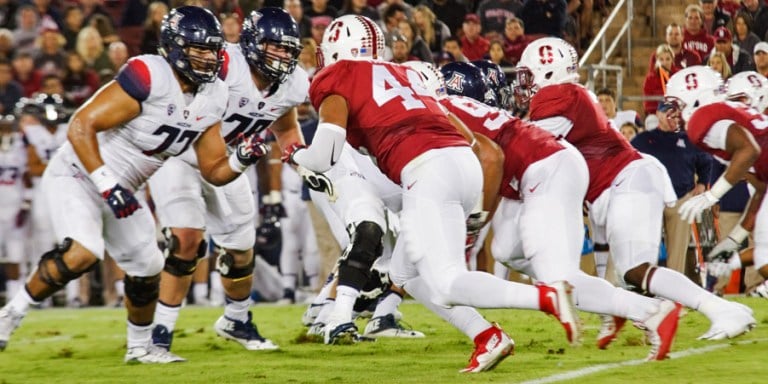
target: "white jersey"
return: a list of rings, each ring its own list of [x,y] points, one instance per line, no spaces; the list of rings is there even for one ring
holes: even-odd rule
[[[23,175],[26,170],[27,164],[27,157],[26,148],[21,132],[14,132],[6,136],[0,136],[0,210],[10,210],[17,211],[21,202],[24,187],[23,180]]]
[[[55,152],[67,139],[67,132],[68,124],[59,124],[54,132],[52,132],[42,125],[32,125],[24,127],[24,134],[28,144],[34,147],[37,155],[43,163],[47,164],[48,162],[53,156]]]
[[[113,172],[123,186],[136,190],[162,165],[163,161],[172,156],[178,156],[188,150],[204,131],[221,119],[225,111],[227,98],[227,86],[219,79],[201,86],[195,94],[184,94],[175,78],[172,68],[160,55],[142,55],[130,59],[116,76],[116,80],[126,92],[141,103],[141,114],[124,125],[99,133],[98,138],[101,155],[105,163]],[[85,170],[68,141],[60,152],[63,160]]]

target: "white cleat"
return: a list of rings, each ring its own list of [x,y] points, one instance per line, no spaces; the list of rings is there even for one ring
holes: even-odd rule
[[[646,358],[647,361],[664,360],[671,349],[672,344],[677,331],[682,305],[668,300],[662,300],[660,304],[657,312],[641,323],[637,325],[646,331],[646,335],[652,346],[651,350]]]
[[[581,324],[579,319],[573,302],[572,293],[573,287],[567,281],[558,281],[550,284],[536,284],[539,291],[539,306],[540,310],[548,314],[555,316],[565,330],[568,342],[573,346],[581,345]]]
[[[374,337],[415,338],[424,338],[425,336],[422,332],[406,329],[396,322],[393,314],[387,314],[387,315],[374,318],[370,320],[366,326],[363,336]]]
[[[749,294],[749,296],[753,297],[764,298],[768,298],[768,280],[767,280],[762,283],[753,289]]]
[[[137,347],[129,348],[125,354],[124,361],[128,364],[164,364],[180,362],[184,362],[187,360],[164,349],[151,345],[147,347]]]
[[[15,311],[9,306],[4,306],[0,311],[0,351],[5,350],[11,335],[18,327],[25,316]]]
[[[470,358],[469,365],[460,371],[462,373],[474,373],[491,370],[503,360],[507,357],[513,354],[515,342],[495,323],[490,328],[485,330],[475,337],[475,348]]]
[[[313,323],[309,328],[307,332],[307,336],[315,336],[324,337],[325,331],[324,332],[325,324],[323,323]]]
[[[597,340],[597,347],[600,349],[606,349],[610,343],[616,339],[620,331],[626,323],[626,319],[620,317],[609,315],[600,315],[601,319],[601,327],[598,333]]]
[[[722,313],[713,321],[710,329],[704,334],[697,339],[700,340],[709,340],[714,341],[728,339],[736,337],[748,332],[755,327],[757,323],[753,316],[741,308]]]

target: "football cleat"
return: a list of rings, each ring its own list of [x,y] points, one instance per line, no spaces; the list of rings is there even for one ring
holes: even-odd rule
[[[477,335],[474,340],[475,348],[469,360],[469,365],[460,371],[463,373],[473,373],[491,370],[499,363],[508,356],[513,354],[514,346],[514,342],[495,322],[491,327]]]
[[[682,305],[668,300],[662,300],[657,311],[646,320],[637,324],[638,327],[646,331],[646,335],[652,346],[651,350],[646,358],[647,361],[664,360],[671,348],[677,329]]]
[[[129,348],[125,354],[124,361],[128,364],[163,364],[179,362],[185,362],[186,360],[162,348],[151,345],[148,347],[137,347]]]
[[[395,319],[394,314],[386,314],[388,315],[373,318],[367,324],[364,332],[364,336],[375,337],[416,338],[422,338],[426,336],[421,332],[413,330],[408,330],[401,326]]]
[[[549,284],[538,284],[536,285],[539,290],[539,306],[540,310],[548,314],[555,316],[565,329],[568,341],[571,345],[575,346],[580,344],[581,332],[581,326],[572,298],[572,291],[573,287],[566,281],[559,281]]]
[[[323,332],[324,340],[324,344],[330,345],[331,344],[335,344],[344,338],[349,338],[354,342],[375,341],[375,338],[361,335],[358,333],[358,329],[354,322],[349,322],[340,324],[330,323],[325,326]]]
[[[712,320],[712,324],[709,330],[704,334],[697,339],[699,340],[723,340],[729,338],[733,338],[748,332],[756,326],[756,321],[750,308],[739,303],[729,302],[729,306],[728,310],[722,312]]]
[[[315,320],[319,314],[325,304],[326,303],[321,303],[317,304],[315,303],[311,303],[304,312],[302,316],[302,324],[306,326],[312,326],[315,322]]]
[[[7,345],[11,335],[20,324],[20,323],[25,316],[15,311],[9,306],[4,306],[0,311],[0,351],[3,351]]]
[[[611,342],[616,339],[620,331],[626,323],[626,319],[610,315],[601,315],[602,324],[597,337],[597,347],[600,349],[606,349]]]
[[[247,322],[233,320],[223,315],[218,319],[214,325],[214,329],[217,334],[225,339],[235,341],[241,344],[245,349],[254,351],[257,350],[275,350],[280,348],[270,340],[263,338],[259,333],[257,327],[252,321],[252,315],[249,310]]]
[[[170,350],[173,338],[173,332],[168,330],[166,326],[160,325],[155,325],[152,331],[152,344],[156,347],[161,348],[167,351]]]
[[[307,336],[315,336],[324,337],[325,333],[324,328],[325,330],[325,324],[323,323],[313,323],[309,328],[307,332]]]
[[[767,280],[762,283],[753,289],[749,294],[749,296],[753,297],[764,298],[768,298],[768,280]]]

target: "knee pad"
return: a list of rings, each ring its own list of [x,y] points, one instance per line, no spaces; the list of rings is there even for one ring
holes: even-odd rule
[[[349,245],[342,256],[339,263],[339,269],[340,283],[360,289],[370,280],[371,274],[371,269],[376,259],[380,257],[383,252],[383,246],[382,239],[384,234],[380,226],[375,223],[368,221],[363,221],[355,227],[351,232],[351,240]]]
[[[179,241],[177,236],[173,235],[170,227],[166,227],[161,230],[166,241],[166,246],[164,250],[165,261],[164,270],[172,275],[181,277],[193,274],[200,259],[206,255],[207,247],[207,242],[203,239],[198,246],[194,260],[185,260],[178,257],[176,255],[179,248]]]
[[[147,277],[137,277],[126,275],[124,279],[124,285],[125,295],[133,306],[138,307],[143,307],[150,304],[158,299],[159,295],[159,290],[160,274]]]
[[[58,289],[63,287],[70,281],[78,278],[85,273],[91,270],[99,262],[96,260],[83,270],[77,271],[70,269],[63,260],[63,256],[71,247],[72,243],[72,239],[67,236],[62,243],[57,245],[53,250],[49,251],[42,255],[38,264],[39,274],[42,280],[47,284]]]
[[[604,243],[594,243],[594,247],[593,250],[597,252],[606,252],[610,251],[609,246],[608,244]]]
[[[246,266],[240,267],[236,266],[234,256],[223,249],[220,249],[216,262],[216,268],[222,277],[230,279],[238,280],[246,278],[253,274],[254,264],[254,258],[252,257],[250,261]]]

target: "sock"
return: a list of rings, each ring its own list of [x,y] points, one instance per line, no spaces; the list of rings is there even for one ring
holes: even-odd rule
[[[357,289],[343,285],[338,285],[336,289],[337,294],[336,297],[334,310],[329,317],[330,320],[339,324],[347,323],[352,321],[352,313],[354,305],[359,295],[359,291]]]
[[[133,324],[129,319],[127,322],[127,347],[128,349],[136,347],[147,347],[150,343],[151,337],[152,325],[137,325]]]
[[[10,298],[11,297],[15,297],[22,289],[24,285],[24,284],[23,280],[19,279],[15,279],[17,280],[7,280],[6,283],[6,296]]]
[[[248,313],[251,302],[250,296],[246,299],[238,301],[226,296],[226,302],[224,314],[227,318],[238,321],[244,322],[248,320]]]
[[[220,274],[216,271],[211,271],[209,280],[211,285],[210,290],[210,296],[209,296],[211,304],[217,306],[224,304],[225,298],[224,288],[221,281]]]
[[[65,298],[67,303],[71,303],[80,298],[80,282],[78,278],[67,283],[65,287]],[[87,304],[86,302],[82,304]]]
[[[307,276],[309,288],[314,291],[319,284],[319,276],[316,274],[312,275]]]
[[[594,251],[594,256],[597,276],[604,279],[606,275],[607,265],[608,264],[609,252],[605,251]]]
[[[12,297],[7,306],[11,308],[16,312],[25,316],[28,311],[30,305],[35,305],[40,304],[32,298],[27,289],[25,285],[24,288],[19,290],[16,295]]]
[[[315,323],[327,324],[330,315],[333,311],[335,307],[335,299],[327,298],[320,312],[316,318]]]
[[[328,283],[324,284],[312,302],[312,304],[323,304],[325,303],[327,298],[330,293],[332,286],[331,282],[326,282]]]
[[[492,325],[486,320],[473,308],[465,306],[454,306],[450,308],[437,305],[430,299],[435,295],[420,276],[407,282],[404,287],[408,293],[434,313],[458,329],[473,341],[477,335],[489,328]]]
[[[657,267],[648,284],[648,291],[653,294],[678,302],[690,308],[699,310],[704,302],[713,299],[717,302],[725,301],[705,290],[680,273],[670,269],[662,267]],[[705,312],[707,308],[700,309],[708,317],[711,315]]]
[[[208,289],[207,283],[193,283],[192,290],[193,288],[193,296],[196,304],[200,304],[207,301]]]
[[[167,328],[169,332],[173,332],[175,328],[175,324],[178,318],[181,307],[181,305],[171,306],[166,304],[161,301],[158,301],[155,312],[154,317],[154,321],[156,325],[161,325]]]
[[[114,281],[115,294],[116,292],[117,297],[125,297],[124,281],[121,279]]]
[[[457,274],[450,288],[448,304],[463,305],[479,308],[500,308],[539,309],[539,290],[534,286],[503,280],[484,272],[471,271]]]
[[[388,291],[378,302],[372,318],[381,317],[390,314],[394,314],[403,299],[399,293],[392,291]]]
[[[287,289],[295,291],[296,289],[296,282],[297,278],[295,274],[286,274],[281,276],[281,280],[283,289]]]

